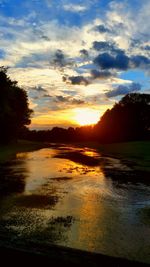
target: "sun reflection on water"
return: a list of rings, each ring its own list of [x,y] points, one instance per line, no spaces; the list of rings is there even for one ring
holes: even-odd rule
[[[17,159],[22,160],[26,160],[26,167],[28,170],[28,176],[26,177],[25,192],[26,193],[33,192],[45,184],[52,183],[53,179],[61,177],[75,178],[78,179],[85,177],[91,178],[103,176],[103,174],[100,168],[101,167],[94,167],[84,166],[78,163],[71,161],[68,159],[61,159],[52,157],[56,154],[57,151],[50,149],[43,149],[37,152],[21,153],[17,154]],[[89,154],[88,151],[84,152],[88,155],[94,155],[94,152],[89,151]]]
[[[148,233],[148,225],[143,221],[139,221],[148,209],[147,204],[149,200],[149,194],[148,187],[129,183],[119,182],[119,178],[126,174],[125,178],[130,177],[131,171],[128,167],[119,160],[110,158],[103,157],[94,149],[70,147],[63,145],[39,150],[34,152],[22,153],[18,153],[6,171],[10,170],[11,178],[11,189],[12,187],[12,180],[19,182],[20,178],[20,185],[14,189],[8,197],[4,198],[0,210],[0,232],[9,240],[22,238],[23,240],[30,239],[41,243],[53,243],[86,250],[93,251],[115,256],[120,256],[138,259],[140,256],[137,252],[139,249],[139,240],[146,248],[149,244],[149,240],[148,235],[143,233]],[[146,249],[141,256],[146,259],[148,258]]]

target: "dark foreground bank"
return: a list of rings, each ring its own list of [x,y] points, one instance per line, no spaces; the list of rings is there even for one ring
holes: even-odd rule
[[[134,266],[145,267],[150,265],[148,264],[142,263],[128,260],[120,258],[116,258],[95,253],[87,252],[75,249],[61,247],[53,246],[49,246],[49,253],[46,253],[46,255],[43,251],[37,252],[29,252],[25,250],[20,250],[8,247],[0,247],[0,252],[1,266],[7,266],[7,264],[11,264],[13,266],[27,266],[30,264],[34,264],[34,266],[70,266],[74,267],[76,266],[80,267],[81,266],[87,266],[85,267],[92,266],[96,267],[99,266],[109,266],[124,267],[129,266],[127,267]]]

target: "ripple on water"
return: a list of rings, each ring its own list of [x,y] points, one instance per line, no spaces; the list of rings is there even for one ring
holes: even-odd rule
[[[57,244],[99,252],[110,255],[124,257],[144,261],[150,263],[150,256],[148,250],[150,246],[150,219],[150,194],[149,173],[143,172],[137,172],[126,163],[116,159],[102,156],[99,152],[93,149],[83,148],[62,145],[60,146],[53,145],[50,149],[42,149],[38,151],[26,153],[19,153],[15,159],[6,165],[2,166],[0,170],[0,176],[1,180],[0,189],[1,194],[0,199],[0,236],[3,241],[16,243],[20,240],[25,243],[28,240],[33,241],[38,244]]]

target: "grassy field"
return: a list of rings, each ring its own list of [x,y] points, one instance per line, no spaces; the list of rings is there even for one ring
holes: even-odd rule
[[[22,140],[20,140],[16,143],[15,143],[7,145],[1,145],[0,148],[0,163],[4,163],[4,162],[8,161],[14,157],[16,153],[20,152],[24,152],[33,151],[38,149],[43,148],[48,146],[48,144],[37,142],[33,142]]]
[[[127,142],[119,143],[105,144],[91,143],[85,143],[84,146],[92,148],[98,149],[99,152],[104,155],[122,159],[130,162],[134,164],[135,169],[150,171],[150,141],[138,141],[136,142]],[[84,145],[80,143],[79,147]]]
[[[150,172],[150,142],[148,141],[141,141],[137,142],[130,142],[111,144],[104,145],[99,149],[105,154],[120,158],[125,159],[134,163],[136,169],[140,169],[149,170]]]

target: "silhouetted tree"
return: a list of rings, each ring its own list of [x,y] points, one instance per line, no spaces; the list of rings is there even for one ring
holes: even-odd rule
[[[26,91],[19,87],[16,81],[13,81],[8,77],[7,72],[7,68],[1,66],[0,71],[0,141],[1,143],[8,142],[11,140],[17,139],[18,136],[20,131],[22,131],[25,126],[26,125],[30,124],[30,116],[32,112],[32,111],[28,106],[28,100]]]
[[[148,94],[131,93],[125,96],[117,103],[114,106],[111,110],[108,109],[101,118],[101,119],[95,127],[94,130],[95,138],[102,142],[124,141],[137,140],[142,140],[147,138],[150,132],[150,95]]]

